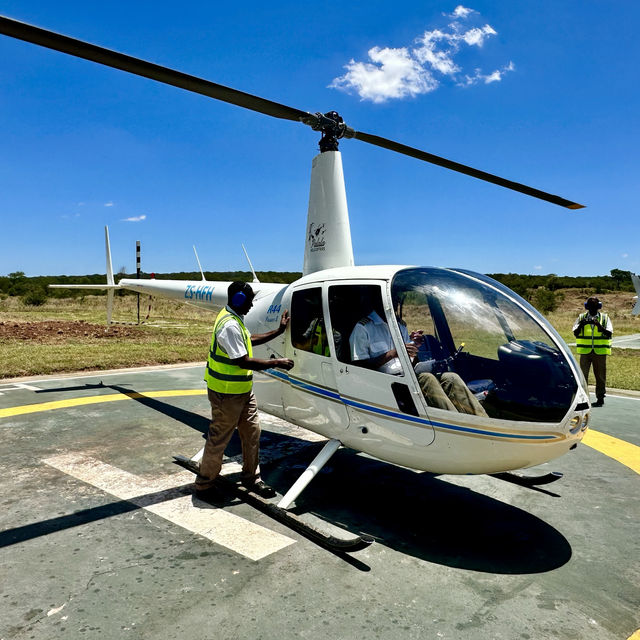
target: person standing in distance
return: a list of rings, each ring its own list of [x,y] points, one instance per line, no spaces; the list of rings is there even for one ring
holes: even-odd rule
[[[573,332],[576,339],[577,351],[580,356],[580,366],[586,381],[588,382],[589,371],[592,364],[596,383],[596,395],[597,401],[591,405],[597,407],[603,406],[606,392],[606,357],[611,354],[611,349],[613,329],[609,315],[601,312],[602,302],[596,297],[590,297],[584,304],[586,312],[579,315],[573,328]]]
[[[278,328],[270,332],[252,336],[244,324],[244,316],[253,306],[254,292],[248,283],[232,282],[228,289],[228,304],[217,316],[213,330],[205,375],[212,415],[202,460],[195,484],[195,494],[200,498],[218,500],[222,498],[214,483],[221,470],[224,451],[236,427],[242,444],[243,462],[241,480],[245,487],[265,498],[273,497],[276,491],[261,480],[259,465],[259,449],[260,427],[255,397],[252,390],[253,372],[277,367],[289,370],[295,365],[291,359],[283,358],[265,360],[253,357],[252,347],[265,343],[284,332],[289,321],[288,310],[283,313]]]

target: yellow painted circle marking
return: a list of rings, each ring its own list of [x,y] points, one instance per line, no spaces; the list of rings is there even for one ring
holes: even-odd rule
[[[64,400],[41,403],[0,409],[0,419],[2,418],[46,411],[63,408],[68,408],[117,401],[140,398],[155,398],[206,395],[206,390],[175,390],[157,391],[141,393],[135,392],[110,394],[87,397],[72,398]]]
[[[64,408],[69,408],[109,402],[140,398],[158,398],[206,395],[206,389],[186,389],[184,390],[175,390],[153,391],[142,393],[137,392],[109,394],[96,396],[73,398],[62,400],[0,409],[0,419],[16,416]],[[582,440],[584,444],[615,460],[640,474],[640,447],[625,441],[603,433],[589,429]],[[633,635],[633,640],[640,640],[640,631]]]
[[[639,474],[640,474],[640,447],[606,434],[589,429],[581,442],[616,460]],[[640,634],[637,639],[640,640]]]

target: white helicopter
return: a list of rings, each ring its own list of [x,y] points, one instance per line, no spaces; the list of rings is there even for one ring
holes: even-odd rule
[[[396,464],[427,472],[453,474],[495,474],[535,466],[556,458],[575,448],[588,427],[590,404],[586,383],[569,349],[550,323],[521,297],[490,277],[463,269],[392,265],[355,267],[338,139],[353,138],[475,177],[573,210],[583,206],[562,198],[347,126],[336,112],[312,114],[1,16],[0,33],[136,74],[278,118],[303,123],[322,133],[319,155],[313,158],[302,278],[289,285],[254,282],[255,304],[244,320],[251,333],[263,333],[276,327],[284,310],[290,310],[291,321],[284,335],[254,350],[257,358],[286,357],[295,361],[292,371],[272,369],[256,374],[254,388],[260,409],[329,438],[324,448],[278,505],[287,509],[311,479],[341,445]],[[487,413],[486,417],[433,407],[421,392],[413,361],[404,345],[402,324],[411,332],[420,331],[417,361],[430,363],[434,371],[454,370],[481,401]],[[114,291],[121,289],[166,297],[205,308],[218,308],[227,304],[227,282],[189,281],[124,279],[114,282],[108,235],[106,230],[107,285],[77,285],[77,287],[107,289],[109,317]],[[355,326],[371,310],[363,306],[366,298],[388,325],[400,362],[395,375],[363,367],[352,360],[348,342]],[[551,482],[562,474],[548,474],[523,481],[532,485]],[[309,327],[323,324],[325,338],[309,339]]]

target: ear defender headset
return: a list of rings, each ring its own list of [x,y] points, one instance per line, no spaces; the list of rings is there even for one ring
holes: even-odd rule
[[[234,294],[231,299],[231,305],[235,308],[239,308],[243,306],[248,300],[248,296],[246,292],[249,287],[246,282],[242,289]]]
[[[597,308],[600,309],[603,307],[602,302],[598,300],[598,303]],[[588,307],[588,301],[585,301],[584,304],[585,309],[589,308]]]
[[[231,306],[238,308],[243,306],[247,299],[246,293],[239,291],[234,294],[231,301]]]

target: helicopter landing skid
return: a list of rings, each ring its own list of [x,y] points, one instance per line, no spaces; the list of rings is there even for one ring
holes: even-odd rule
[[[352,538],[344,539],[325,532],[304,521],[298,516],[280,507],[243,486],[236,484],[220,475],[216,481],[216,487],[226,494],[236,497],[283,524],[319,545],[335,553],[352,553],[366,548],[373,543],[374,538],[365,534]],[[173,456],[174,463],[197,475],[199,469],[199,464],[193,460],[181,455]]]
[[[521,486],[545,493],[554,496],[558,495],[538,487],[549,484],[555,482],[563,477],[563,473],[559,472],[552,472],[535,476],[528,476],[512,472],[502,472],[487,475]]]

